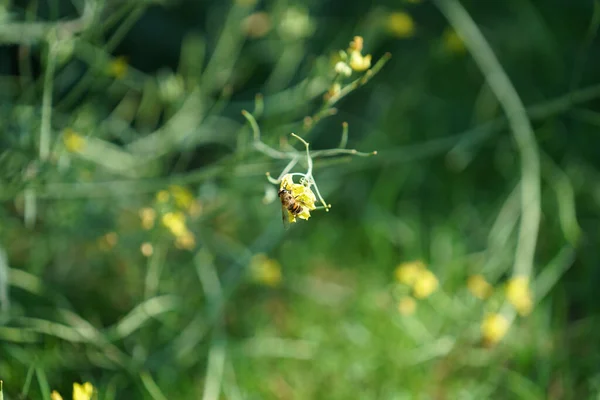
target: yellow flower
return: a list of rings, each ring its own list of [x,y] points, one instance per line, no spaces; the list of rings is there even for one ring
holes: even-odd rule
[[[394,36],[400,38],[406,38],[412,36],[414,33],[415,26],[412,17],[408,14],[404,12],[394,12],[389,15],[386,22],[386,27],[389,33]]]
[[[51,396],[51,400],[63,400],[62,396],[56,391],[52,391]]]
[[[509,328],[509,323],[507,319],[503,316],[499,314],[495,313],[493,314],[488,314],[482,322],[481,327],[481,332],[484,344],[489,345],[494,345],[501,341],[506,334]]]
[[[395,273],[396,280],[406,285],[413,286],[421,274],[426,270],[425,265],[422,261],[411,261],[402,263],[396,268]]]
[[[465,46],[462,40],[454,30],[449,28],[444,31],[442,37],[443,43],[446,50],[452,53],[457,53],[457,54],[465,52]]]
[[[98,244],[101,250],[105,251],[109,251],[111,249],[117,244],[118,240],[118,236],[116,232],[109,232],[103,236],[98,240]]]
[[[117,79],[121,79],[125,77],[127,73],[128,67],[127,61],[126,57],[121,56],[116,58],[111,61],[108,66],[107,73],[111,76]]]
[[[194,199],[192,192],[186,188],[181,186],[174,185],[169,186],[169,191],[173,198],[177,206],[182,209],[187,210],[191,207]]]
[[[252,14],[245,18],[242,24],[242,28],[244,32],[248,37],[255,38],[260,38],[266,35],[270,31],[272,26],[270,17],[268,13],[262,11],[260,12],[256,12]]]
[[[160,190],[156,195],[156,201],[160,203],[165,203],[169,201],[170,196],[169,192],[165,190]]]
[[[73,391],[72,400],[91,400],[94,390],[94,388],[91,383],[87,382],[82,385],[77,383],[73,383]]]
[[[372,56],[370,55],[363,56],[359,51],[352,51],[350,54],[349,64],[352,69],[358,72],[364,71],[370,68]]]
[[[421,271],[413,285],[413,292],[414,296],[418,299],[422,299],[427,297],[433,293],[437,289],[439,284],[437,278],[430,270],[426,270]]]
[[[188,231],[187,231],[182,234],[178,236],[177,236],[175,244],[176,248],[190,250],[194,248],[196,243],[195,238],[192,232]]]
[[[522,276],[517,276],[510,279],[506,286],[506,290],[505,292],[507,300],[513,305],[519,314],[523,316],[528,315],[532,310],[533,304],[532,294],[529,285],[529,281],[528,277]]]
[[[142,254],[146,257],[150,257],[153,253],[153,248],[152,244],[148,242],[144,242],[140,247],[140,250]]]
[[[162,224],[170,230],[175,237],[179,237],[185,235],[188,231],[185,222],[185,215],[181,212],[170,212],[163,215],[162,220]]]
[[[398,303],[397,307],[399,312],[403,315],[413,315],[416,309],[416,302],[412,297],[408,296],[403,296]]]
[[[276,260],[272,259],[261,253],[262,254],[257,254],[251,259],[250,266],[250,272],[253,280],[261,284],[274,287],[279,285],[282,279],[280,264]]]
[[[364,39],[360,36],[355,36],[351,42],[350,43],[349,47],[349,51],[358,51],[359,53],[362,51],[364,43]]]
[[[310,211],[316,209],[315,205],[316,197],[312,191],[308,186],[301,184],[297,184],[293,182],[292,175],[288,174],[283,177],[280,185],[280,189],[284,189],[290,192],[296,202],[302,206],[302,211],[294,216],[288,209],[288,214],[289,222],[293,223],[296,222],[296,217],[306,220],[310,219]]]
[[[70,152],[80,152],[84,148],[85,144],[85,139],[80,135],[73,130],[69,128],[63,132],[63,143],[66,149]]]
[[[490,296],[493,290],[492,286],[488,283],[482,275],[473,275],[468,278],[467,285],[469,291],[476,297],[480,299],[485,299]]]
[[[143,228],[147,230],[151,229],[154,225],[156,216],[156,212],[153,208],[145,207],[147,208],[142,208],[139,212],[139,214]]]

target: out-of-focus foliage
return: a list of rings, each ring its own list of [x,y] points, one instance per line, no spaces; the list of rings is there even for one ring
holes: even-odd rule
[[[468,399],[507,398],[532,399],[595,398],[600,392],[599,285],[600,201],[600,76],[597,32],[600,21],[600,3],[594,0],[562,1],[407,0],[378,2],[253,0],[210,1],[0,0],[0,399],[181,399]],[[288,190],[303,209],[290,209],[291,230],[282,227],[281,188]]]

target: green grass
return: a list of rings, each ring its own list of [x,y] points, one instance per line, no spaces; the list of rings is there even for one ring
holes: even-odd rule
[[[74,383],[91,382],[99,399],[591,399],[600,395],[597,300],[599,219],[598,111],[594,110],[600,93],[595,48],[599,8],[591,2],[567,6],[543,2],[487,3],[454,0],[410,1],[375,7],[363,3],[253,2],[73,3],[56,0],[42,4],[0,3],[0,117],[0,399],[49,399],[53,389],[70,399]],[[315,205],[325,206],[284,230],[276,178],[283,172],[292,173],[316,194]],[[335,62],[352,60],[349,44],[356,34],[365,37],[362,55],[373,54],[371,68],[345,77],[335,73]],[[422,260],[433,292],[424,295],[398,280],[398,266]],[[520,291],[520,300],[531,300],[532,312],[520,316],[506,290],[515,276],[528,277],[531,292]],[[494,288],[488,299],[476,298],[466,284],[472,275],[482,275]],[[484,322],[497,313],[506,326],[493,344]],[[411,18],[414,29],[387,25]]]

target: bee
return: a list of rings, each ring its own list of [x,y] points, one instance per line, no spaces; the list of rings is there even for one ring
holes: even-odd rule
[[[303,207],[296,199],[288,189],[281,188],[278,193],[282,206],[282,218],[285,229],[289,228],[289,220],[288,211],[295,217],[299,215],[303,211]]]

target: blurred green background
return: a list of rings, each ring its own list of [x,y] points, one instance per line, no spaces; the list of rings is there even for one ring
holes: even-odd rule
[[[600,281],[600,82],[598,29],[600,1],[526,0],[497,1],[453,0],[356,1],[272,0],[201,1],[183,0],[0,0],[0,372],[4,399],[49,399],[53,389],[69,400],[74,383],[90,382],[98,399],[600,399],[599,285]],[[331,210],[313,210],[310,218],[283,228],[277,185],[267,182],[266,172],[276,178],[290,159],[299,159],[292,172],[306,172],[304,149],[292,131],[310,142],[314,161],[313,177]],[[365,62],[369,53],[374,70],[352,69],[352,55]],[[260,140],[241,110],[252,113],[261,132]],[[364,49],[348,48],[357,34],[364,39]],[[378,155],[369,156],[338,149],[347,137],[347,148]],[[89,399],[88,394],[74,393],[75,400]]]

